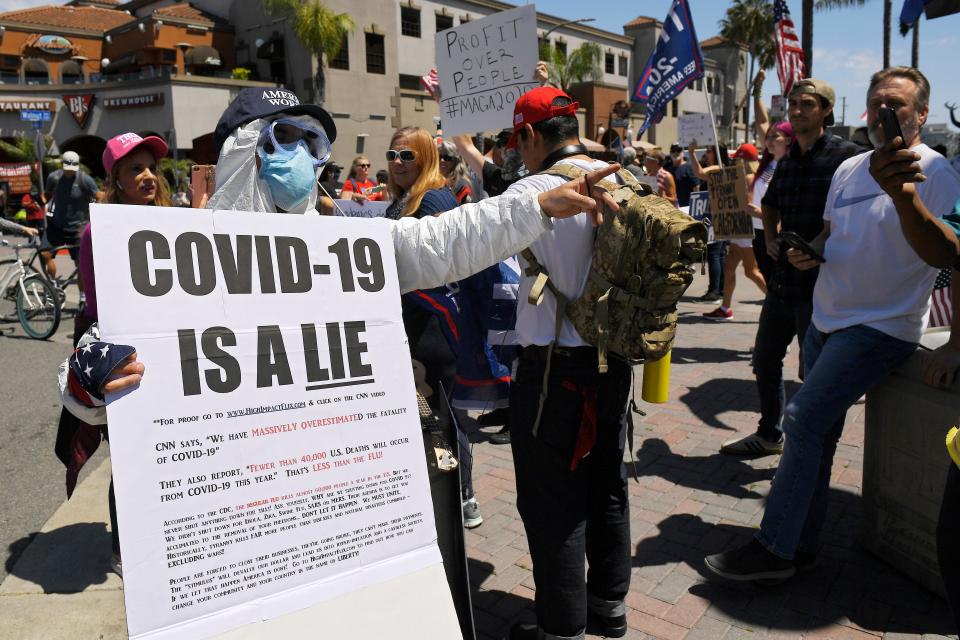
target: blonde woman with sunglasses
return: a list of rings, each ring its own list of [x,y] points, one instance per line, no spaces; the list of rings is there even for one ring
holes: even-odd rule
[[[342,186],[340,197],[344,199],[353,199],[361,202],[365,200],[378,201],[383,200],[385,191],[378,189],[378,184],[368,178],[371,165],[370,160],[365,156],[360,155],[354,159],[347,179]]]

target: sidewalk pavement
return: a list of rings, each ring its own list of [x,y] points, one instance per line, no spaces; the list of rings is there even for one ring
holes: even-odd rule
[[[681,305],[681,325],[673,354],[669,403],[659,405],[640,404],[647,416],[638,419],[634,448],[638,482],[630,479],[633,576],[628,598],[628,639],[686,640],[751,638],[922,639],[954,638],[947,604],[861,549],[856,542],[860,509],[864,415],[862,402],[851,409],[832,473],[833,491],[819,568],[807,575],[776,587],[708,583],[702,557],[747,540],[759,521],[778,457],[739,459],[718,454],[721,441],[755,429],[758,405],[749,360],[760,309],[760,295],[750,282],[740,282],[733,321],[716,323],[699,317],[714,306],[687,299]],[[0,586],[0,639],[107,640],[126,638],[121,580],[110,572],[106,496],[111,467],[107,461],[87,478],[44,526]],[[523,527],[516,510],[515,483],[510,448],[488,442],[491,429],[474,434],[474,486],[485,520],[481,527],[466,532],[478,639],[500,639],[518,617],[532,620],[534,586]],[[788,380],[797,380],[798,350],[795,343],[784,366]],[[705,279],[699,276],[689,292],[693,296],[703,293]],[[638,368],[636,384],[639,399],[641,376]]]

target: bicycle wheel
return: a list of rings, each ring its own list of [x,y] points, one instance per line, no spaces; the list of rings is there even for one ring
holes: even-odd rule
[[[59,299],[56,291],[49,282],[39,276],[30,276],[24,280],[18,294],[16,303],[18,316],[22,327],[31,338],[38,339],[47,339],[55,333],[59,326],[61,318]]]
[[[18,322],[18,318],[16,306],[16,300],[19,288],[19,272],[13,270],[16,266],[16,260],[10,259],[0,261],[0,322]]]

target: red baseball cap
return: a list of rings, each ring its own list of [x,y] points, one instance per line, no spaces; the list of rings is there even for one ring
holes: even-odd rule
[[[527,124],[533,124],[551,118],[559,116],[575,116],[580,103],[574,101],[563,91],[554,87],[542,86],[531,90],[522,95],[517,101],[514,108],[513,133],[507,143],[506,148],[515,148],[517,141],[518,133]],[[572,101],[567,106],[550,106],[557,97],[562,97]]]
[[[129,132],[117,136],[109,140],[102,155],[102,164],[109,175],[116,162],[142,145],[146,145],[158,161],[168,153],[168,146],[162,139],[156,136],[150,136],[143,138],[135,133]]]
[[[757,147],[750,143],[746,143],[739,146],[732,156],[734,158],[742,158],[751,161],[757,161],[759,157],[759,153]]]

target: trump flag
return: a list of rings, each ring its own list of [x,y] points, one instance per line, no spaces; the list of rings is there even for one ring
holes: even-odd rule
[[[631,101],[646,104],[645,120],[639,131],[638,136],[650,126],[661,120],[669,103],[690,83],[704,75],[704,63],[687,0],[674,0],[665,20],[657,45],[646,66],[631,96]]]

